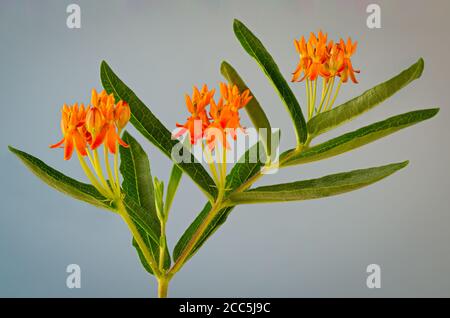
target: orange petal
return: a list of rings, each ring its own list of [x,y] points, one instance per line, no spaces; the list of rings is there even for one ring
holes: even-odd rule
[[[127,148],[130,146],[122,140],[119,135],[117,135],[117,139],[119,144],[124,147]]]
[[[190,97],[188,94],[185,94],[185,100],[188,111],[192,114],[195,112],[195,109]]]
[[[116,128],[112,125],[111,124],[107,132],[105,142],[108,148],[111,153],[115,154],[117,149],[116,136],[115,129]]]
[[[68,138],[67,137],[65,141],[64,156],[64,160],[69,160],[71,157],[73,152],[74,146],[73,140],[72,136],[67,136]]]
[[[85,156],[87,155],[86,148],[86,141],[84,137],[77,131],[75,131],[73,135],[73,137],[76,149],[80,155]]]
[[[108,128],[106,124],[100,131],[100,132],[92,141],[91,145],[91,149],[93,150],[99,147],[104,141],[106,134],[108,130]]]
[[[49,147],[53,149],[53,148],[57,148],[59,147],[64,143],[65,139],[64,136],[58,143],[50,145]]]

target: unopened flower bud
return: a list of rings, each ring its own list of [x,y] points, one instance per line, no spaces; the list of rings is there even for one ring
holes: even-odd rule
[[[120,129],[124,128],[130,119],[131,113],[129,106],[126,102],[120,101],[119,102],[116,107],[115,114],[115,119],[118,129]]]
[[[86,117],[86,127],[89,132],[94,136],[98,134],[104,126],[105,122],[103,115],[100,110],[96,107],[93,107],[88,110]]]

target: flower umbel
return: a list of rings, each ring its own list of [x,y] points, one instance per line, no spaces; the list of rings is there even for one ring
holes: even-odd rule
[[[239,110],[246,106],[252,98],[248,89],[241,93],[236,85],[220,83],[220,97],[217,103],[214,98],[215,89],[209,90],[205,84],[200,92],[196,86],[193,87],[192,99],[187,93],[185,97],[187,109],[192,114],[187,119],[186,124],[176,124],[177,127],[182,128],[174,137],[178,137],[189,131],[191,144],[195,144],[200,140],[205,139],[210,149],[213,149],[216,145],[217,141],[212,132],[208,132],[208,130],[214,131],[219,130],[223,136],[221,143],[226,144],[226,138],[229,133],[235,139],[237,129],[243,129],[240,122]],[[209,112],[205,109],[209,106]],[[194,125],[197,121],[198,125]]]
[[[52,148],[56,148],[64,145],[64,159],[68,161],[71,157],[75,146],[76,151],[83,156],[87,155],[86,148],[86,144],[89,137],[83,129],[85,122],[86,111],[82,103],[79,107],[76,102],[74,105],[70,106],[64,105],[62,109],[61,128],[63,134],[63,138],[57,143],[50,146]]]
[[[106,145],[110,153],[115,154],[117,150],[117,144],[127,147],[126,143],[121,139],[118,133],[126,124],[130,117],[130,112],[128,104],[120,100],[116,105],[113,94],[107,95],[105,91],[102,91],[99,95],[94,88],[92,91],[91,103],[92,105],[87,114],[97,122],[91,122],[97,127],[90,127],[96,129],[95,134],[93,134],[93,141],[91,145],[91,149],[95,149],[102,144]]]
[[[308,119],[321,112],[331,109],[337,96],[342,83],[347,83],[349,77],[353,83],[358,83],[354,74],[360,71],[354,69],[351,60],[352,55],[356,52],[357,43],[348,38],[347,43],[342,39],[337,43],[327,40],[328,36],[321,31],[316,35],[312,32],[307,42],[303,36],[298,40],[294,40],[294,44],[300,58],[298,65],[292,74],[292,82],[297,82],[306,81],[306,90],[308,110]],[[322,77],[322,91],[320,100],[316,106],[317,96],[317,82],[319,77]],[[333,92],[336,77],[339,77],[339,82],[334,94]]]
[[[209,125],[209,119],[207,115],[206,108],[209,104],[214,95],[215,89],[209,90],[206,84],[204,84],[200,92],[197,87],[193,85],[193,90],[192,99],[189,95],[185,94],[185,98],[186,106],[188,110],[191,114],[187,119],[186,123],[182,125],[177,123],[176,126],[183,129],[175,136],[178,137],[188,131],[190,136],[191,144],[196,144],[198,140],[203,137],[203,132]],[[201,125],[200,129],[196,129],[196,121]]]
[[[210,166],[211,170],[219,189],[224,187],[226,172],[226,150],[229,146],[227,139],[230,135],[233,139],[237,139],[237,130],[244,130],[240,123],[240,118],[239,111],[248,104],[252,97],[248,89],[241,93],[236,85],[220,83],[220,97],[217,103],[214,98],[215,89],[209,90],[205,83],[200,92],[196,86],[193,87],[192,99],[189,95],[185,95],[186,104],[188,111],[192,114],[187,119],[185,124],[176,124],[177,127],[182,128],[174,137],[179,137],[187,132],[189,133],[190,143],[194,145],[201,141],[205,156]],[[216,162],[222,161],[218,173],[212,159],[213,151],[215,149]],[[219,159],[218,151],[222,151],[222,159]],[[221,149],[218,149],[218,144],[222,145]],[[206,110],[209,105],[209,111]]]
[[[86,107],[81,103],[80,106],[76,103],[71,106],[64,105],[62,109],[61,128],[64,137],[57,143],[49,147],[52,148],[64,147],[64,159],[69,161],[75,148],[83,169],[89,179],[99,192],[109,198],[113,198],[120,194],[120,189],[117,168],[117,151],[118,145],[125,147],[129,147],[120,137],[120,133],[129,121],[131,114],[130,109],[127,103],[123,101],[115,102],[115,98],[112,94],[108,95],[103,90],[100,94],[94,89],[92,89],[91,104]],[[109,178],[109,183],[105,180],[97,152],[97,148],[103,144],[104,145],[105,155],[105,163]],[[108,152],[114,154],[115,174],[115,179],[112,175],[108,157]],[[87,155],[94,171],[95,175],[83,159]]]

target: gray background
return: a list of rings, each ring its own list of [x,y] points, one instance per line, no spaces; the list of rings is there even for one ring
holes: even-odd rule
[[[282,144],[286,149],[295,141],[288,116],[274,91],[255,63],[244,52],[233,35],[232,20],[236,17],[245,22],[260,38],[278,62],[282,72],[288,77],[298,61],[292,39],[321,28],[334,38],[351,35],[360,44],[354,60],[355,67],[361,68],[360,85],[345,85],[337,102],[342,102],[401,71],[422,56],[427,61],[423,76],[378,108],[326,136],[322,140],[398,113],[421,108],[441,106],[438,117],[353,152],[322,162],[287,169],[264,179],[260,184],[317,177],[326,174],[411,159],[408,167],[386,180],[350,194],[314,201],[238,207],[227,222],[172,281],[170,296],[262,296],[311,297],[450,296],[450,248],[449,179],[449,84],[448,1],[376,1],[382,7],[382,29],[372,31],[366,27],[366,1],[80,1],[83,28],[73,31],[66,27],[66,7],[71,1],[0,1],[1,78],[0,177],[1,208],[0,221],[0,296],[60,296],[64,297],[83,296],[155,296],[155,282],[142,268],[130,243],[130,233],[118,217],[67,197],[51,189],[33,176],[6,150],[9,143],[35,155],[69,175],[83,179],[77,160],[64,162],[61,151],[47,149],[48,145],[60,139],[59,123],[60,107],[65,102],[88,101],[91,87],[101,88],[98,66],[103,58],[169,128],[186,117],[183,94],[190,91],[192,84],[208,83],[213,85],[222,79],[218,71],[221,60],[225,59],[235,66],[250,85],[276,127],[284,127]],[[169,245],[173,245],[204,204],[204,197],[188,178],[184,178],[174,204],[168,227]],[[171,164],[153,146],[139,137],[151,157],[153,173],[166,181]],[[65,268],[72,262],[82,267],[82,289],[70,290],[65,286]],[[378,263],[382,269],[382,289],[370,290],[366,287],[366,265]],[[293,84],[292,88],[303,102],[304,84]]]

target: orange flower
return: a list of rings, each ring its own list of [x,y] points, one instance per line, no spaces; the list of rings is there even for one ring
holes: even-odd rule
[[[119,101],[116,106],[115,113],[115,121],[118,128],[120,130],[124,128],[130,119],[131,115],[131,111],[128,104],[126,102],[120,101]]]
[[[229,147],[226,139],[228,132],[236,140],[236,129],[243,129],[240,124],[239,110],[246,106],[252,98],[248,89],[241,93],[236,85],[220,83],[220,90],[221,96],[218,103],[216,103],[213,96],[215,92],[213,88],[210,92],[205,84],[200,92],[194,85],[192,99],[187,95],[185,96],[187,109],[191,114],[186,123],[182,125],[176,123],[177,127],[184,128],[174,136],[179,137],[187,131],[189,131],[191,144],[195,144],[204,137],[209,148],[213,149],[218,140],[227,148]],[[209,104],[209,118],[206,109]]]
[[[329,46],[328,44],[329,50],[328,48],[329,59],[324,63],[321,71],[321,75],[328,80],[328,79],[339,75],[343,71],[345,67],[344,60],[344,51],[340,49],[340,46],[330,41]]]
[[[340,75],[343,83],[346,83],[348,80],[349,76],[354,83],[358,83],[355,77],[355,73],[360,73],[360,71],[358,70],[354,70],[351,61],[351,56],[355,53],[357,45],[357,42],[352,43],[352,41],[350,37],[349,37],[346,44],[345,44],[343,39],[340,39],[340,47],[341,49],[344,53],[344,57],[343,59],[344,63],[344,67],[342,72]]]
[[[223,98],[220,98],[218,104],[215,103],[214,99],[211,99],[210,104],[210,114],[212,122],[210,123],[205,132],[206,141],[208,146],[211,151],[218,141],[224,145],[224,147],[229,148],[226,138],[226,131],[228,119],[226,115],[226,109],[224,109]],[[216,138],[219,137],[219,140]]]
[[[296,69],[293,73],[292,82],[299,81],[303,81],[307,74],[311,65],[311,59],[308,54],[306,43],[304,36],[303,35],[299,41],[295,40],[294,39],[294,44],[298,53],[299,53],[300,59],[300,60]],[[299,79],[302,73],[304,73],[304,76],[300,79]]]
[[[247,105],[252,98],[248,89],[241,93],[236,85],[220,83],[220,87],[221,97],[217,106],[212,98],[211,101],[210,114],[212,122],[208,128],[218,129],[221,133],[221,143],[227,148],[229,148],[226,138],[228,132],[234,140],[237,138],[237,130],[239,129],[244,130],[240,123],[239,110]],[[210,149],[214,148],[217,141],[216,138],[217,133],[209,133],[207,136],[207,142]]]
[[[99,95],[95,89],[92,90],[91,104],[92,106],[85,109],[84,105],[75,104],[69,108],[65,103],[62,110],[61,128],[63,135],[63,139],[56,144],[49,146],[53,149],[64,145],[64,160],[70,160],[74,147],[81,156],[87,155],[87,146],[94,150],[103,143],[111,153],[115,154],[117,150],[117,143],[127,148],[128,146],[119,136],[120,132],[128,122],[131,115],[129,107],[127,103],[120,101],[116,105],[113,95],[108,95],[103,90]]]
[[[311,33],[310,38],[307,44],[307,48],[308,54],[311,59],[311,64],[307,75],[311,81],[316,79],[319,75],[322,69],[323,65],[327,58],[327,34],[324,35],[320,30],[316,39],[315,33]]]
[[[327,34],[322,33],[322,31],[319,31],[318,36],[311,32],[308,42],[305,42],[303,35],[300,41],[293,41],[300,56],[300,60],[298,65],[295,71],[294,70],[292,81],[301,81],[307,78],[311,80],[315,80],[319,75],[322,71],[323,65],[328,58],[327,53]],[[303,71],[304,75],[300,80],[299,78]]]
[[[69,107],[65,103],[62,109],[61,129],[63,134],[63,138],[57,143],[50,146],[50,148],[56,148],[62,146],[64,143],[64,160],[68,160],[71,158],[74,148],[74,147],[79,154],[83,156],[87,155],[86,147],[87,141],[86,134],[83,128],[85,122],[86,112],[83,104],[81,104],[79,108],[77,103],[73,104],[75,105]]]
[[[205,109],[209,104],[215,93],[215,89],[209,90],[206,84],[204,84],[200,92],[197,87],[193,85],[193,89],[192,100],[189,95],[185,94],[185,98],[186,106],[191,115],[187,120],[185,124],[176,123],[176,126],[182,128],[174,137],[178,137],[182,135],[188,130],[190,135],[191,144],[196,144],[198,139],[202,139],[204,131],[209,125],[209,120]],[[196,125],[196,122],[200,124],[200,125]],[[200,129],[196,128],[200,126]]]
[[[87,129],[92,135],[91,149],[96,149],[103,143],[108,149],[110,153],[115,154],[117,150],[117,143],[124,147],[129,147],[120,137],[118,132],[126,125],[130,117],[130,112],[128,104],[121,101],[119,101],[116,106],[113,94],[107,95],[105,91],[102,91],[99,95],[95,89],[92,89],[91,103],[93,107],[89,109]]]
[[[226,106],[230,107],[232,111],[237,111],[242,108],[245,107],[252,98],[248,89],[241,93],[239,91],[238,87],[235,85],[220,83],[220,90],[222,98],[227,102]]]
[[[327,35],[320,30],[317,37],[313,32],[307,42],[303,36],[298,40],[294,40],[295,47],[300,57],[297,67],[292,74],[292,82],[297,81],[302,81],[306,78],[312,81],[316,80],[320,75],[327,80],[336,76],[341,76],[342,82],[347,83],[349,76],[355,84],[357,82],[354,73],[359,73],[359,70],[354,70],[351,61],[351,57],[356,51],[357,42],[352,43],[350,37],[346,44],[341,38],[339,44],[334,44],[333,40],[327,43]]]

